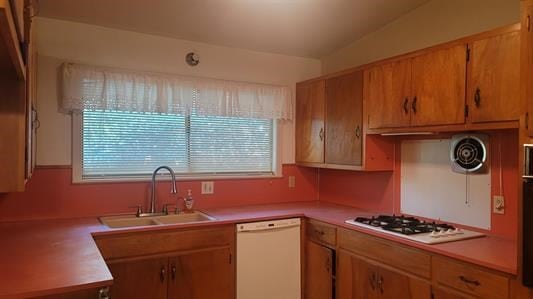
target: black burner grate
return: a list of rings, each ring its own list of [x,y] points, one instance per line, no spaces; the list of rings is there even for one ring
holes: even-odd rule
[[[429,233],[435,231],[439,231],[451,229],[456,229],[451,225],[433,222],[428,222],[412,217],[389,215],[378,215],[380,216],[370,218],[362,217],[358,217],[354,220],[356,222],[380,228],[400,234],[408,235],[412,235],[424,233]]]

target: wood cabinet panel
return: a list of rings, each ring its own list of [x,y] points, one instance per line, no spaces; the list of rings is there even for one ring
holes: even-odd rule
[[[337,299],[375,299],[380,298],[376,290],[375,280],[377,279],[376,274],[377,268],[357,257],[343,250],[338,250],[337,287]]]
[[[334,257],[333,250],[329,248],[310,241],[306,241],[305,246],[305,260],[306,258],[305,267],[305,281],[304,298],[309,299],[331,299],[333,294],[333,272]]]
[[[308,238],[315,241],[319,243],[326,244],[330,246],[336,246],[336,232],[337,230],[335,226],[313,220],[309,220],[306,224],[306,234]]]
[[[451,290],[440,287],[434,287],[432,291],[433,296],[432,299],[472,299],[475,298],[466,294]]]
[[[160,299],[167,299],[167,289],[168,269],[167,265],[168,259],[166,258],[148,259],[108,264],[114,280],[113,284],[110,289],[110,298],[117,299],[143,299],[147,298]]]
[[[413,274],[426,278],[430,278],[430,261],[431,259],[429,254],[409,247],[396,244],[374,237],[361,233],[345,229],[338,229],[338,246],[358,254],[384,263]]]
[[[501,299],[508,298],[509,290],[509,280],[507,277],[490,272],[465,264],[438,257],[434,257],[433,262],[433,271],[435,279],[438,283],[461,291],[473,295],[488,299],[493,298],[497,298]]]
[[[363,76],[362,72],[355,72],[347,75],[331,78],[326,81],[326,121],[325,162],[331,164],[354,165],[362,165],[362,144],[363,134],[362,121],[363,89]]]
[[[297,85],[296,96],[296,119],[295,123],[296,145],[296,162],[313,163],[324,163],[325,113],[325,95],[326,89],[325,80],[320,80],[312,83]]]
[[[205,228],[188,229],[172,231],[164,230],[158,231],[96,236],[95,241],[102,255],[106,260],[110,260],[154,254],[158,254],[162,252],[167,252],[191,250],[202,248],[220,246],[227,246],[233,242],[234,238],[234,226],[225,226]]]
[[[369,298],[392,299],[400,298],[411,299],[427,299],[431,298],[431,291],[430,282],[411,277],[374,262],[353,255],[343,250],[339,250],[338,280],[338,294],[340,299],[365,299]]]
[[[411,101],[411,59],[406,59],[373,67],[364,71],[364,102],[368,107],[368,128],[372,129],[381,128],[386,128],[405,127],[410,125],[411,113],[410,105]]]
[[[379,283],[378,288],[381,295],[380,298],[389,299],[403,298],[410,299],[427,299],[431,298],[431,288],[429,282],[413,278],[395,271],[382,267],[378,268],[378,281]]]
[[[231,253],[229,248],[222,248],[220,249],[214,249],[177,256],[169,259],[169,271],[168,298],[173,299],[209,299],[213,298],[224,299],[230,299],[235,297],[235,290],[234,267],[232,261]]]
[[[417,126],[444,125],[463,124],[465,120],[464,110],[465,104],[466,72],[466,45],[461,45],[450,48],[433,51],[416,57],[412,59],[412,78],[413,98],[411,104],[411,126]]]
[[[509,33],[475,41],[470,44],[470,53],[467,101],[469,108],[469,113],[470,121],[474,123],[481,122],[518,120],[523,109],[520,98],[520,32],[517,31]]]
[[[521,3],[522,16],[521,45],[521,77],[522,75],[521,82],[522,100],[526,103],[528,116],[526,120],[527,121],[526,125],[528,130],[528,135],[533,137],[533,1],[525,1]]]

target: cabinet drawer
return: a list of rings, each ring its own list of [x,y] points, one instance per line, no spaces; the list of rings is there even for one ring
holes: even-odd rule
[[[306,227],[306,233],[307,237],[315,241],[333,246],[337,245],[336,244],[336,236],[337,232],[336,227],[328,224],[312,220],[308,220]]]
[[[180,251],[194,250],[200,248],[223,246],[234,246],[235,238],[235,233],[234,226],[223,226],[225,227],[194,228],[175,230],[165,230],[145,232],[134,232],[112,235],[95,236],[95,241],[104,259],[108,260],[150,255],[155,255]]]
[[[501,299],[508,298],[509,286],[509,278],[495,273],[486,271],[475,266],[457,262],[447,259],[439,257],[434,257],[433,262],[433,270],[436,282],[442,285],[448,286],[462,291],[466,293],[484,298],[496,298]]]
[[[340,247],[358,254],[405,271],[419,276],[425,278],[430,278],[430,255],[421,251],[403,246],[393,242],[384,240],[351,230],[345,229],[339,229],[338,243]]]

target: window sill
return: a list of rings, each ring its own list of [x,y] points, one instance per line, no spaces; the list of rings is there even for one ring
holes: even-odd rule
[[[270,179],[280,179],[284,176],[280,173],[276,174],[265,174],[263,175],[259,174],[241,175],[243,174],[235,175],[215,175],[193,176],[182,176],[176,175],[176,182],[197,181],[205,181],[228,180],[247,180]],[[111,178],[97,178],[83,179],[73,178],[72,183],[75,184],[87,184],[110,183],[124,183],[147,182],[151,182],[151,177],[127,178]],[[171,181],[170,176],[166,175],[157,175],[157,181]]]

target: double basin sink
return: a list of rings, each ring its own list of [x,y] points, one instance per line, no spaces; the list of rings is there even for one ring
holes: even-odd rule
[[[193,212],[185,212],[177,214],[138,217],[135,215],[128,215],[114,216],[100,217],[100,221],[105,225],[111,228],[123,228],[127,227],[150,226],[163,225],[192,223],[197,222],[212,221],[217,219],[199,211],[195,211]]]

